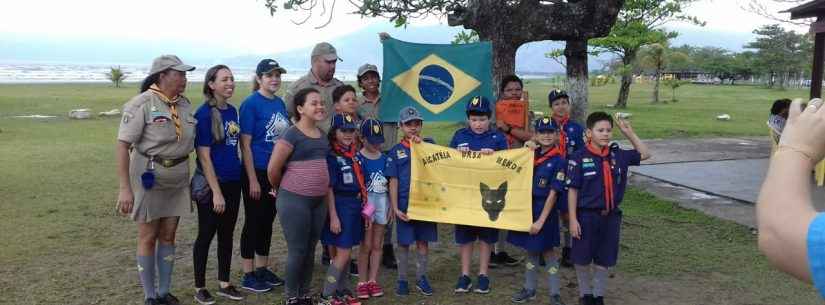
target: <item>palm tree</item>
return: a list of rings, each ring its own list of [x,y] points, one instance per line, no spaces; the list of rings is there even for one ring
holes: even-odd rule
[[[120,83],[124,81],[128,76],[129,73],[125,72],[124,73],[122,69],[119,65],[118,67],[110,67],[110,71],[105,73],[104,73],[109,80],[115,84],[115,87],[119,88],[120,87]]]

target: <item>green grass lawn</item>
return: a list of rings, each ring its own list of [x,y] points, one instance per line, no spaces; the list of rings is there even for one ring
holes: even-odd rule
[[[74,108],[91,108],[95,112],[118,108],[137,91],[134,84],[118,89],[102,84],[51,84],[47,85],[0,85],[0,221],[3,243],[0,249],[0,304],[141,304],[141,293],[136,274],[134,251],[136,228],[132,222],[117,216],[114,211],[117,186],[113,151],[119,118],[98,118],[82,121],[68,120],[65,113]],[[607,301],[614,304],[821,304],[813,289],[771,268],[756,247],[756,237],[745,227],[686,210],[632,188],[624,199],[625,220],[619,265],[611,282]],[[634,125],[642,138],[697,136],[758,136],[764,134],[764,122],[772,99],[807,96],[804,91],[779,91],[742,86],[689,86],[679,89],[679,103],[649,105],[650,86],[636,85],[626,112],[632,112]],[[452,226],[441,225],[440,242],[433,251],[430,268],[431,280],[438,293],[432,298],[413,296],[401,300],[391,295],[394,272],[383,270],[381,278],[389,295],[370,304],[505,304],[522,281],[521,268],[496,269],[492,272],[493,292],[487,296],[472,295],[456,296],[451,291],[458,274],[456,249],[452,243]],[[192,283],[191,249],[197,226],[194,214],[183,218],[178,234],[178,251],[173,291],[187,304],[192,304]],[[616,97],[616,86],[592,88],[591,110],[602,109]],[[544,81],[530,81],[527,85],[533,96],[534,110],[547,111],[543,95],[549,88]],[[425,133],[434,136],[439,143],[447,143],[456,126],[445,123],[427,124]],[[575,276],[571,270],[563,270],[563,295],[568,304],[574,304]],[[273,254],[281,267],[286,253],[279,229],[273,237]],[[248,304],[271,304],[282,297],[279,288],[277,293],[250,298]],[[210,259],[206,282],[214,291],[216,262],[213,255]],[[23,119],[10,116],[30,114],[57,115],[56,119]],[[199,84],[192,84],[187,93],[199,105]],[[714,117],[720,113],[730,113],[734,120],[718,123]],[[236,105],[249,90],[245,83],[237,89]],[[240,266],[236,261],[232,267],[235,284],[240,276]],[[239,219],[236,237],[236,243],[243,220]],[[544,294],[538,301],[548,302]]]

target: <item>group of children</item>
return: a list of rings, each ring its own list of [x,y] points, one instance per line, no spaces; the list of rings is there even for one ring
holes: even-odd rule
[[[628,168],[650,157],[648,150],[625,119],[616,119],[604,112],[594,112],[587,117],[586,129],[569,119],[570,103],[565,91],[553,90],[548,96],[553,115],[538,118],[532,125],[534,137],[526,145],[535,151],[532,196],[532,223],[529,232],[508,232],[506,241],[526,251],[524,286],[510,299],[517,304],[536,298],[539,274],[548,279],[551,304],[563,304],[560,297],[559,260],[567,257],[575,267],[581,304],[602,304],[609,268],[616,265],[622,213],[619,208],[627,182]],[[331,263],[326,273],[321,299],[326,305],[360,304],[360,300],[385,294],[376,280],[385,225],[392,220],[396,222],[398,277],[395,293],[401,297],[410,293],[408,277],[410,246],[415,245],[415,289],[428,296],[434,293],[427,276],[429,243],[437,241],[437,223],[409,219],[408,214],[411,168],[410,143],[422,141],[423,118],[414,107],[406,107],[399,113],[398,124],[404,137],[385,154],[380,149],[384,141],[382,122],[372,118],[362,120],[358,117],[354,87],[342,86],[332,93],[336,111],[328,136],[331,149],[326,159],[330,179],[329,216],[320,239],[324,245],[333,247]],[[461,225],[455,225],[454,238],[460,248],[461,272],[454,289],[454,293],[490,293],[491,283],[488,272],[492,247],[499,240],[498,229]],[[494,128],[491,102],[485,97],[475,96],[466,103],[467,126],[455,132],[449,147],[462,151],[477,151],[488,155],[509,148],[506,135]],[[355,295],[348,289],[347,271],[354,246],[359,246],[358,260],[359,276]],[[625,151],[611,140],[614,123],[634,147]],[[480,241],[478,274],[475,283],[469,274],[475,241]],[[365,205],[375,209],[373,213],[364,214]],[[561,225],[568,228],[565,237],[561,238]],[[563,243],[561,254],[558,249]]]

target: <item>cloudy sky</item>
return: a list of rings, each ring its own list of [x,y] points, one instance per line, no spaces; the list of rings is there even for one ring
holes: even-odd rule
[[[338,0],[331,24],[320,29],[314,29],[325,22],[329,15],[321,15],[321,10],[315,10],[315,15],[302,25],[297,25],[293,22],[306,18],[306,12],[279,13],[271,17],[262,0],[149,0],[133,1],[91,0],[75,0],[71,1],[16,1],[13,8],[0,10],[0,45],[6,40],[33,37],[63,42],[84,41],[122,41],[195,45],[225,54],[248,54],[275,53],[308,46],[323,40],[328,40],[357,31],[375,23],[385,23],[385,19],[364,19],[356,15],[346,14],[353,9],[348,0]],[[773,22],[740,9],[749,0],[702,0],[691,7],[688,12],[707,22],[707,26],[702,31],[730,33],[748,33],[760,25]],[[445,20],[437,18],[413,21],[414,25],[446,24]],[[692,26],[673,24],[676,29]],[[774,6],[775,11],[779,11],[788,7]]]

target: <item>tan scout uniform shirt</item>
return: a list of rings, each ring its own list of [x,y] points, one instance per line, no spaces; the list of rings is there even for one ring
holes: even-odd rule
[[[396,122],[389,122],[381,120],[378,115],[380,104],[380,99],[376,102],[370,103],[366,103],[366,98],[362,95],[358,95],[357,100],[358,98],[359,105],[357,110],[359,117],[363,120],[371,118],[382,121],[382,125],[383,129],[385,142],[381,146],[381,150],[384,152],[388,151],[396,144],[398,144],[398,126]]]
[[[325,132],[329,130],[331,119],[334,114],[332,94],[335,88],[336,88],[345,84],[336,78],[334,78],[325,85],[321,86],[311,70],[308,74],[290,84],[285,95],[285,102],[291,119],[295,117],[293,96],[300,90],[311,87],[317,89],[321,94],[321,96],[324,101],[326,112],[326,117],[324,121],[318,123],[316,126],[320,128]]]
[[[118,140],[133,144],[130,153],[130,183],[134,196],[134,205],[131,216],[134,221],[145,223],[162,217],[183,216],[189,211],[190,198],[189,187],[189,162],[182,162],[170,168],[163,167],[158,161],[154,163],[155,183],[151,189],[145,190],[141,182],[141,176],[146,170],[149,155],[164,159],[177,159],[188,155],[194,150],[195,127],[196,121],[192,113],[192,106],[188,99],[182,96],[177,99],[176,110],[180,119],[181,129],[180,140],[176,134],[176,129],[171,113],[171,108],[157,93],[147,90],[128,101],[124,106],[122,118],[118,133]]]

